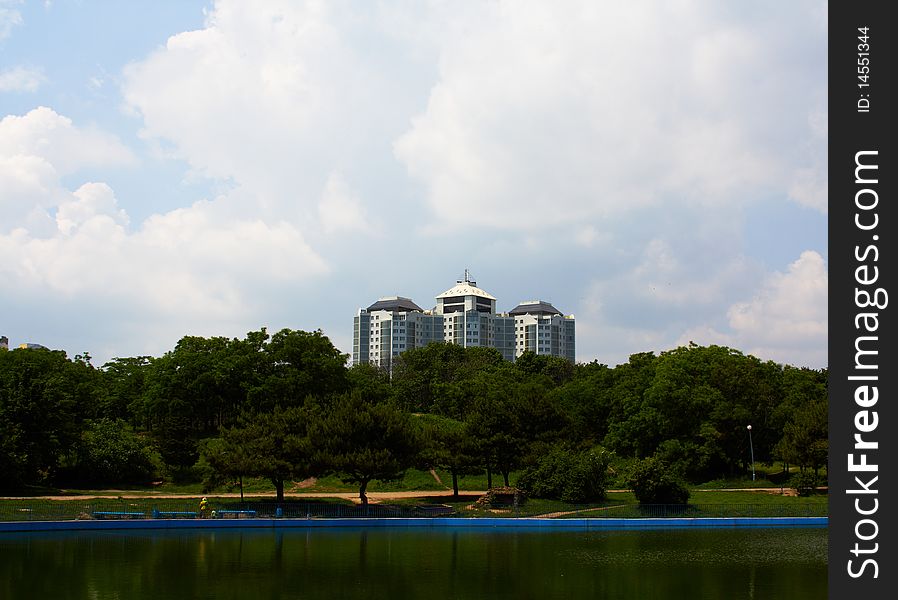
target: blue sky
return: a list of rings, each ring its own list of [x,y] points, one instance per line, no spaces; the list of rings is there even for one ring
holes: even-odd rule
[[[467,268],[505,311],[523,300],[542,298],[578,319],[577,360],[619,364],[634,352],[666,350],[690,341],[728,345],[769,360],[817,368],[827,366],[826,3],[818,1],[740,4],[693,0],[673,2],[358,2],[0,1],[0,335],[94,356],[98,364],[114,356],[161,355],[186,334],[239,336],[258,328],[322,329],[343,351],[350,351],[352,314],[381,296],[400,294],[428,308]]]

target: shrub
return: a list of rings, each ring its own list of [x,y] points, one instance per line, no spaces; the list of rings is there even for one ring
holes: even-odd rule
[[[537,465],[527,470],[517,484],[532,496],[550,499],[558,499],[566,502],[577,503],[593,502],[603,500],[606,494],[607,471],[609,462],[607,453],[599,448],[586,451],[573,451],[560,446],[554,446],[539,461]]]
[[[798,495],[804,497],[812,495],[816,490],[816,488],[819,483],[819,477],[809,470],[794,475],[790,480],[791,486],[797,491]]]
[[[690,495],[689,491],[676,472],[666,463],[653,457],[639,461],[635,464],[629,478],[629,485],[640,504],[686,504]]]

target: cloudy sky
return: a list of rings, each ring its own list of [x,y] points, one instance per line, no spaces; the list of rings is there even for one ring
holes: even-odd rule
[[[500,311],[538,297],[577,317],[577,360],[619,364],[634,352],[661,351],[689,342],[726,345],[778,362],[818,368],[827,366],[826,3],[818,0],[779,2],[656,1],[400,0],[364,1],[0,0],[0,336],[93,356],[97,365],[115,356],[162,355],[184,335],[240,337],[258,328],[322,329],[344,352],[350,352],[354,311],[385,295],[405,295],[427,308],[468,269],[481,287],[497,297]]]

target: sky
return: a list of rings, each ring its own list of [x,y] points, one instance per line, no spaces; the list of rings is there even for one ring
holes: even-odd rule
[[[543,299],[577,319],[576,360],[618,365],[635,352],[661,352],[688,343],[725,345],[779,363],[819,368],[827,367],[827,5],[818,0],[740,2],[674,1],[386,0],[378,1],[0,0],[0,331],[14,348],[25,341],[92,357],[97,366],[114,357],[165,354],[185,335],[240,337],[259,328],[321,330],[344,352],[351,352],[353,315],[382,296],[405,295],[426,309],[466,271],[508,311],[523,300]]]

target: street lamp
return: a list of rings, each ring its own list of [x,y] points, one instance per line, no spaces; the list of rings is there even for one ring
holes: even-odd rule
[[[747,427],[749,435],[750,444],[751,458],[752,479],[754,482],[755,478],[754,458],[753,451],[753,446],[751,433],[752,427],[750,424]]]

